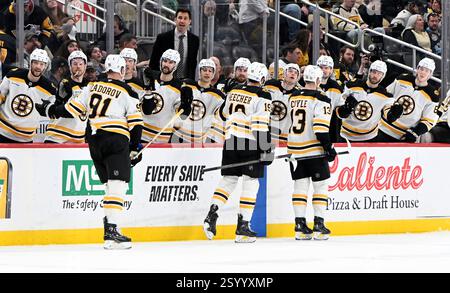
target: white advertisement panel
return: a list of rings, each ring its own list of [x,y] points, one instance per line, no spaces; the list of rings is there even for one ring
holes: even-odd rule
[[[430,218],[450,217],[450,181],[447,173],[447,168],[450,164],[449,148],[428,146],[418,147],[404,145],[396,147],[371,147],[366,145],[359,147],[352,147],[351,154],[341,155],[330,165],[331,175],[329,182],[328,206],[326,215],[327,221],[334,222],[385,220],[420,219]],[[268,170],[268,200],[268,224],[289,223],[294,223],[294,214],[292,204],[293,183],[290,173],[288,163],[278,160],[272,164]],[[308,197],[307,219],[311,221],[313,217],[312,198],[312,185]],[[278,149],[279,154],[286,153],[286,149]]]
[[[0,220],[0,231],[23,230],[71,229],[96,228],[102,227],[102,198],[104,194],[104,188],[98,177],[86,147],[69,147],[41,144],[42,148],[36,148],[36,143],[33,147],[13,148],[1,148],[2,157],[8,158],[13,168],[11,190],[11,219]],[[133,168],[133,174],[125,200],[123,215],[123,227],[201,226],[210,206],[212,195],[220,178],[220,171],[203,173],[202,168],[220,165],[222,148],[166,148],[158,147],[145,150],[143,160]],[[236,188],[227,205],[222,208],[218,224],[223,225],[235,225],[237,217],[240,188]]]

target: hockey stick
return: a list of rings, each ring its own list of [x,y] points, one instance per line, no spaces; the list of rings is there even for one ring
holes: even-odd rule
[[[177,118],[179,118],[184,111],[184,109],[180,109],[165,126],[154,136],[152,140],[145,145],[133,158],[133,160],[140,156],[144,150],[156,140],[164,131],[172,125]]]
[[[303,157],[288,157],[284,160],[287,162],[300,161],[312,159],[323,158],[327,156],[324,154],[320,155],[318,155]],[[351,154],[351,145],[350,141],[346,138],[345,138],[347,145],[347,150],[345,151],[337,152],[337,155]]]

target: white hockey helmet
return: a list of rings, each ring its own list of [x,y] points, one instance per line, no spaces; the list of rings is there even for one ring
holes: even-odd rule
[[[105,62],[105,73],[110,71],[122,74],[122,69],[126,70],[125,69],[126,65],[125,59],[121,56],[117,54],[111,54],[107,56]]]
[[[377,60],[373,62],[372,63],[370,66],[369,71],[374,70],[378,71],[383,73],[383,77],[386,76],[387,71],[387,67],[386,63],[380,60]]]
[[[49,63],[49,59],[48,55],[46,51],[42,49],[35,49],[30,55],[30,63],[33,61],[39,61],[43,62],[47,64]]]
[[[304,70],[303,74],[303,78],[305,82],[312,82],[316,83],[321,81],[323,74],[322,70],[317,66],[311,65],[307,65]]]
[[[332,68],[334,68],[334,63],[333,58],[329,56],[323,56],[325,55],[318,57],[317,63],[316,61],[317,66],[326,66]]]
[[[300,69],[298,65],[299,64],[292,63],[290,63],[286,65],[283,67],[284,76],[285,75],[287,74],[285,73],[289,70],[287,69],[294,69],[298,72],[298,76],[300,76]]]
[[[207,67],[211,67],[215,73],[216,69],[216,65],[214,61],[210,59],[202,59],[199,63],[199,71],[202,68]]]
[[[131,48],[125,48],[120,52],[120,56],[122,56],[124,58],[128,58],[133,59],[136,63],[138,59],[138,56],[135,50]]]
[[[251,64],[252,64],[249,59],[242,57],[238,59],[237,59],[234,64],[234,71],[236,71],[236,68],[239,67],[243,67],[248,69]]]
[[[168,49],[162,54],[160,62],[161,60],[161,63],[163,59],[167,59],[172,61],[175,62],[175,66],[174,70],[176,69],[181,59],[179,52],[173,49]]]
[[[436,66],[435,65],[435,61],[432,59],[428,58],[424,58],[418,63],[417,68],[422,67],[430,70],[431,71],[431,75],[434,71]]]
[[[86,65],[87,63],[87,57],[81,50],[78,50],[74,51],[69,55],[68,60],[69,65],[70,65],[72,60],[78,58],[83,59]]]
[[[248,79],[259,83],[264,84],[267,79],[268,74],[268,70],[266,66],[264,64],[257,62],[252,62],[248,68]]]

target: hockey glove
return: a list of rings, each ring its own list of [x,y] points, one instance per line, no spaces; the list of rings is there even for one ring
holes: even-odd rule
[[[411,129],[407,129],[405,134],[401,137],[401,141],[402,140],[406,142],[412,143],[416,142],[419,137],[420,136]]]
[[[353,110],[356,106],[358,102],[354,96],[352,95],[350,95],[346,98],[344,106],[351,111],[353,111]]]
[[[154,110],[155,110],[157,105],[157,101],[153,94],[147,94],[143,96],[142,105],[142,110],[143,114],[148,115],[152,114]]]
[[[36,109],[41,116],[48,117],[51,119],[56,119],[54,108],[54,103],[53,105],[50,101],[41,99],[42,103],[41,104],[37,103],[35,105]]]
[[[274,160],[275,156],[275,152],[274,151],[275,147],[273,144],[268,150],[264,151],[260,154],[260,160],[262,164],[262,165],[267,166],[271,164]]]
[[[329,162],[333,162],[335,159],[337,155],[337,153],[334,147],[331,144],[331,146],[326,149],[325,148],[325,153],[326,157]]]
[[[391,123],[397,120],[403,113],[403,107],[401,104],[395,103],[391,106],[391,107],[387,114],[387,121]]]
[[[130,145],[130,156],[131,166],[132,168],[142,160],[142,153],[137,156],[136,158],[136,156],[143,147],[141,143],[138,144],[133,146],[134,145]]]
[[[191,87],[186,86],[181,88],[181,100],[180,109],[183,109],[183,113],[181,116],[181,117],[183,120],[187,118],[190,114],[191,110],[191,104],[193,100],[193,92]]]

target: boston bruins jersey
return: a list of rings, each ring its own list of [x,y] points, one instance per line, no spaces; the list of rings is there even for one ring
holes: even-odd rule
[[[48,100],[54,103],[56,91],[55,87],[45,77],[41,76],[38,82],[32,82],[27,78],[28,70],[20,69],[14,71],[10,71],[3,80],[0,86],[0,135],[18,142],[31,142],[42,117],[35,108],[35,103],[42,103],[42,100]]]
[[[220,115],[220,108],[219,108],[215,110],[215,111],[212,118],[211,126],[208,131],[207,134],[207,138],[211,141],[217,143],[223,143],[225,140],[225,123],[222,119]]]
[[[388,93],[384,87],[380,86],[376,88],[370,88],[365,81],[359,80],[353,82],[348,82],[344,90],[344,96],[353,95],[358,102],[350,116],[342,120],[340,135],[352,141],[366,141],[375,138],[378,134],[379,125],[383,113],[387,113],[394,101],[391,94]]]
[[[320,85],[321,90],[325,93],[330,100],[331,105],[333,110],[339,105],[343,104],[343,100],[342,96],[343,90],[342,86],[340,86],[338,82],[330,78],[328,78],[327,83],[323,84]]]
[[[331,109],[330,100],[322,91],[302,89],[293,93],[289,99],[288,105],[288,109],[290,121],[292,121],[288,137],[288,153],[292,154],[296,157],[301,157],[324,154],[324,150],[321,144],[317,138],[316,133],[328,133],[331,116]]]
[[[51,121],[49,124],[46,132],[45,141],[50,141],[58,143],[84,143],[87,118],[86,115],[82,115],[75,118],[64,118],[62,117]],[[76,97],[81,93],[83,88],[87,85],[87,81],[77,82],[71,79],[64,79],[59,83],[58,92],[56,98],[56,104],[58,105],[67,103],[72,97]]]
[[[215,111],[217,110],[224,101],[225,95],[217,89],[213,88],[203,88],[195,82],[186,82],[185,86],[192,88],[193,94],[193,100],[191,105],[192,109],[189,117],[183,120],[179,121],[178,126],[176,129],[175,133],[178,137],[182,138],[184,142],[192,142],[201,143],[206,141],[207,133],[211,126]]]
[[[146,93],[143,81],[135,77],[130,78],[132,79],[124,80],[126,84],[128,84],[138,95],[139,99],[143,99],[142,98],[145,94]]]
[[[72,98],[65,105],[65,109],[75,117],[87,114],[93,136],[100,130],[122,134],[129,139],[131,130],[137,125],[143,125],[142,115],[140,111],[139,102],[137,95],[127,84],[121,81],[113,80],[98,82],[91,82],[83,89],[81,94]]]
[[[422,87],[415,85],[415,76],[408,74],[402,74],[386,89],[393,95],[395,100],[403,106],[403,113],[401,117],[394,122],[390,123],[388,122],[386,116],[383,117],[380,129],[385,133],[397,139],[399,139],[405,134],[407,129],[415,126],[420,123],[424,124],[427,127],[428,131],[435,125],[439,117],[437,113],[437,108],[439,100],[439,92],[433,86],[429,85]]]
[[[156,107],[150,115],[143,115],[144,123],[142,138],[143,141],[148,142],[152,140],[175,115],[178,108],[181,102],[180,98],[182,83],[179,79],[173,79],[167,82],[167,81],[154,80],[155,86],[155,91],[152,92],[154,97],[157,101]],[[174,131],[173,125],[171,125],[154,141],[157,143],[168,143]]]
[[[287,90],[283,88],[281,80],[272,79],[265,83],[265,88],[270,94],[272,99],[271,124],[271,132],[272,138],[274,143],[287,142],[290,124],[291,121],[289,120],[287,108],[289,98],[292,93],[299,89],[296,87],[290,90]]]
[[[232,136],[245,139],[256,140],[252,132],[255,131],[269,131],[270,116],[271,98],[270,94],[266,91],[256,86],[251,86],[243,85],[235,88],[228,93],[225,102],[222,106],[221,116],[225,122],[225,139],[230,139]]]

